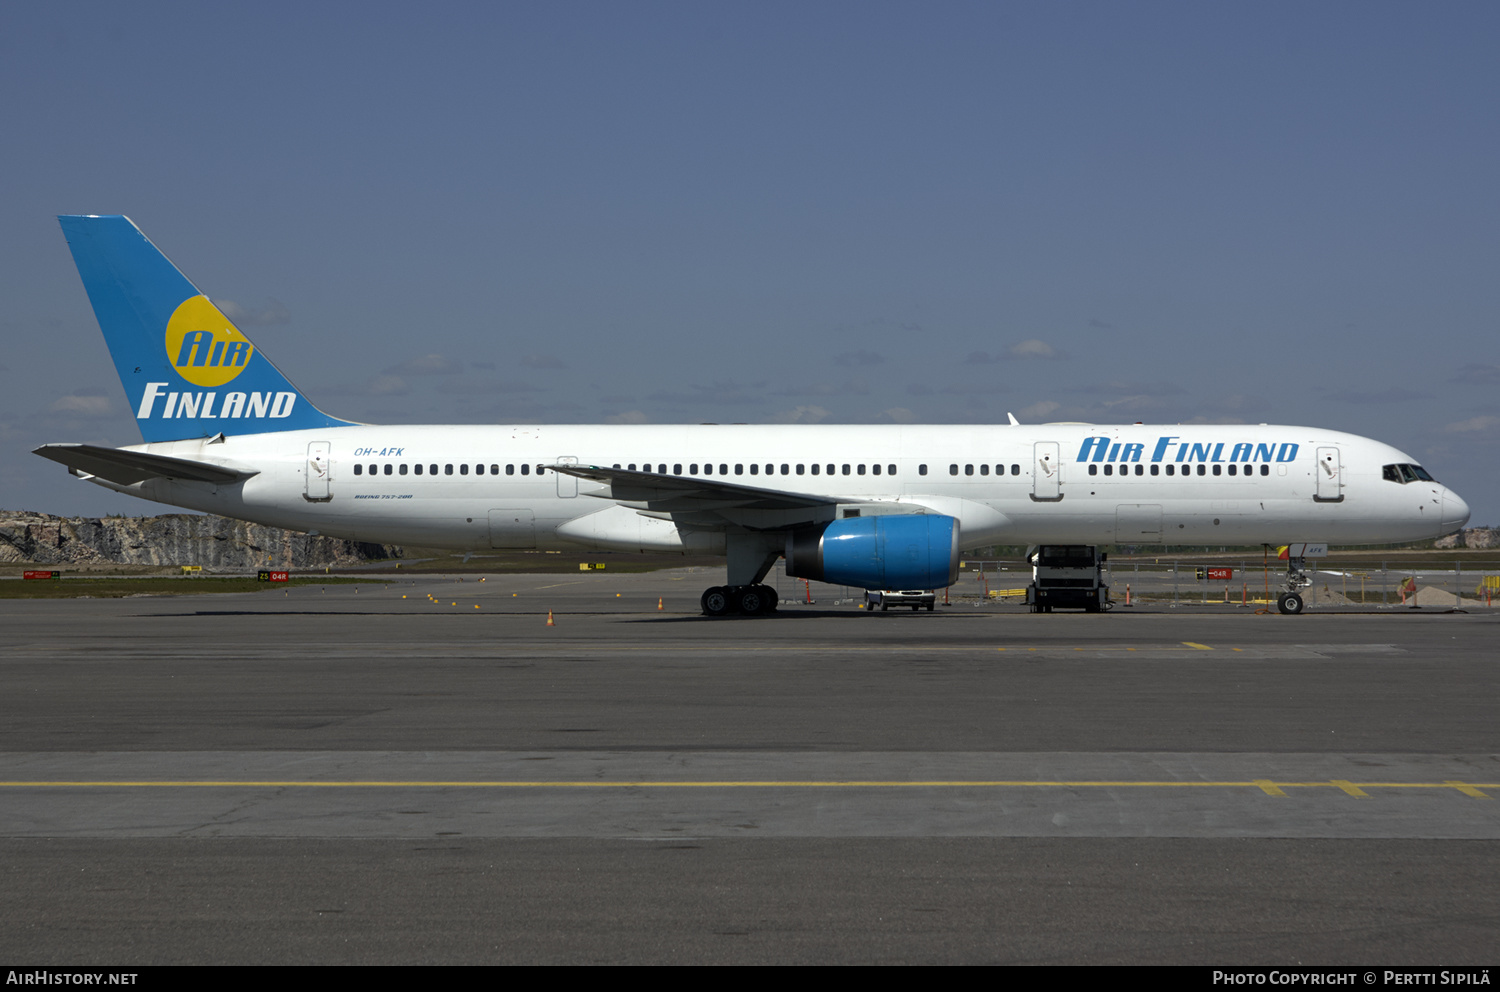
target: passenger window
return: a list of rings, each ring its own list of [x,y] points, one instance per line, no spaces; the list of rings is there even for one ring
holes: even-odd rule
[[[353,468],[353,473],[357,476],[362,474],[363,468],[361,464],[356,463]],[[1387,467],[1389,471],[1390,467]]]
[[[496,464],[491,464],[490,469],[490,473],[493,475],[499,475],[499,466]],[[619,468],[616,464],[615,468]]]
[[[438,468],[437,464],[429,464],[429,474],[434,476],[438,474]]]
[[[780,470],[782,475],[786,475],[790,474],[789,464],[783,463]]]
[[[724,475],[728,474],[728,468],[727,464],[722,464],[722,462],[719,466],[719,474]]]
[[[1197,469],[1197,474],[1200,476],[1204,476],[1206,473],[1206,466],[1203,464],[1198,464]]]
[[[713,471],[714,466],[710,463],[705,463],[703,467],[703,474],[710,476],[714,474]]]
[[[1232,463],[1228,465],[1228,473],[1231,477],[1237,475],[1237,466]]]
[[[1088,464],[1088,474],[1095,477],[1098,473],[1098,466],[1094,464]]]
[[[805,474],[805,468],[804,464],[797,464],[795,468],[795,473],[800,476]]]
[[[697,463],[691,463],[689,466],[689,475],[699,475],[699,467]]]
[[[1134,474],[1137,476],[1142,476],[1144,473],[1144,466],[1137,464],[1134,469]]]
[[[663,462],[658,464],[657,474],[666,474],[667,468]]]
[[[964,468],[964,472],[966,476],[972,476],[974,473],[974,466],[971,464],[966,464]]]
[[[831,476],[835,474],[835,465],[830,463],[826,465],[826,474]]]
[[[466,463],[459,465],[459,475],[467,475],[469,472],[469,465]]]
[[[1260,474],[1263,476],[1269,476],[1269,464],[1262,464],[1260,468]]]
[[[1156,464],[1152,464],[1150,467],[1150,475],[1154,476],[1158,476],[1160,471],[1160,467]]]
[[[409,469],[407,463],[400,463],[399,468],[398,475],[404,476],[408,474]]]
[[[1168,463],[1165,468],[1166,474],[1169,476],[1173,476],[1175,473],[1175,465]]]
[[[1114,466],[1111,464],[1105,464],[1104,469],[1104,473],[1107,477],[1113,475],[1113,470]]]
[[[820,465],[814,462],[811,466],[811,474],[816,476],[820,474]]]
[[[859,464],[857,467],[857,474],[861,476],[865,475],[866,470],[866,466],[863,464]]]
[[[506,475],[515,475],[515,465],[512,463],[506,465]]]
[[[453,464],[445,464],[444,469],[444,474],[450,476],[453,474]]]
[[[636,463],[630,463],[627,467],[627,471],[636,471]]]
[[[423,475],[423,466],[420,462],[414,465],[414,473],[419,476]]]
[[[958,473],[958,464],[950,464],[949,473],[950,471],[950,476],[956,476]]]
[[[750,475],[759,475],[759,463],[752,463],[750,466]]]
[[[523,463],[520,467],[522,476],[526,476],[530,474],[530,465]]]
[[[765,469],[765,473],[768,475],[773,475],[775,472],[775,468],[773,464],[766,464]]]
[[[481,463],[475,465],[475,473],[478,475],[484,475],[484,465]]]
[[[679,463],[673,465],[673,475],[682,475],[682,465]]]
[[[851,474],[851,466],[848,464],[842,464],[842,474],[847,476]]]
[[[368,467],[368,473],[371,475],[378,475],[378,466],[375,464],[370,464]]]
[[[897,467],[894,463],[887,466],[887,474],[893,476],[897,474]]]
[[[743,475],[743,464],[735,464],[734,475]]]
[[[919,464],[918,469],[919,476],[925,476],[927,473],[927,464]]]
[[[1222,467],[1216,464],[1212,466],[1212,475],[1216,476],[1220,476],[1222,471]]]
[[[1020,464],[1012,464],[1011,469],[1011,475],[1016,476],[1020,474]]]
[[[979,466],[980,476],[988,476],[990,473],[990,466],[987,464],[983,464]]]
[[[881,474],[881,466],[878,464],[874,464],[872,467],[872,474],[877,476]]]

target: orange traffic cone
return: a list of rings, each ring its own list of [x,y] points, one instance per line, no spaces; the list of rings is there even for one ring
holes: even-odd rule
[[[658,605],[658,610],[664,610],[663,598],[659,596]]]
[[[547,621],[546,625],[551,626],[555,626],[553,616],[553,612],[549,609]]]

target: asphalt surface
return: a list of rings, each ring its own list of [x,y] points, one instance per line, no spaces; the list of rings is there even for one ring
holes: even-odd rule
[[[0,602],[0,871],[0,959],[23,963],[832,962],[1492,964],[1500,921],[1500,755],[1495,614],[1410,610],[1277,616],[1219,604],[1039,616],[965,597],[935,612],[866,615],[830,586],[768,618],[710,620],[697,615],[697,596],[716,573],[682,570],[638,575],[428,577],[234,595]]]

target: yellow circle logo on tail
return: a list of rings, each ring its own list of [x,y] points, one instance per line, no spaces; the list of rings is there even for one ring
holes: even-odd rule
[[[168,359],[179,375],[190,383],[203,387],[221,386],[233,380],[246,368],[254,350],[250,342],[213,304],[206,296],[198,295],[186,300],[175,310],[166,327],[165,346]]]

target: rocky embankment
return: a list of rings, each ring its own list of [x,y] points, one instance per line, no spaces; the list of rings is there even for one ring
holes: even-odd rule
[[[1469,528],[1459,533],[1447,536],[1436,541],[1434,547],[1440,549],[1465,548],[1472,549],[1487,549],[1500,547],[1500,531],[1493,528]]]
[[[67,518],[25,511],[0,511],[0,562],[22,562],[55,565],[116,563],[165,566],[190,565],[229,570],[352,565],[367,561],[400,558],[404,554],[399,546],[356,542],[299,533],[210,515],[170,514],[151,517]]]

